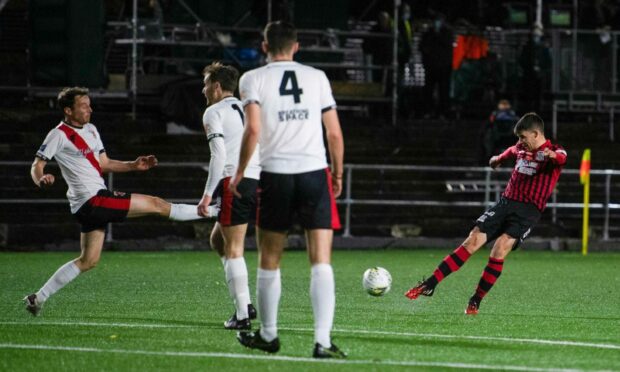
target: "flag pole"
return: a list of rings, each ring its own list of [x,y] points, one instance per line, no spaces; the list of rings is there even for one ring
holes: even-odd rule
[[[590,185],[591,149],[585,149],[582,158],[580,169],[580,181],[584,186],[583,213],[582,236],[582,255],[587,255],[588,251],[589,223],[589,207]]]
[[[586,256],[588,252],[588,248],[589,214],[589,196],[590,186],[589,175],[588,179],[584,186],[584,190],[583,213],[583,220],[582,243],[582,255]]]

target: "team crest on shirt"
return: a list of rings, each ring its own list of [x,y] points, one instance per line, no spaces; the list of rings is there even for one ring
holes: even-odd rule
[[[95,131],[93,129],[89,128],[88,130],[90,134],[91,134],[94,139],[97,139],[97,135]]]
[[[516,167],[517,172],[523,174],[531,176],[536,174],[539,163],[535,161],[532,161],[524,159],[518,159],[517,162],[515,169]]]
[[[538,151],[537,153],[536,151],[536,155],[535,157],[536,161],[543,161],[545,160],[545,156],[543,151]]]

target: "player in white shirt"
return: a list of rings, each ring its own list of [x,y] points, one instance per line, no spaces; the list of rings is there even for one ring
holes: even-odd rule
[[[257,233],[260,256],[257,278],[257,298],[261,328],[256,332],[239,332],[238,339],[243,346],[276,353],[280,347],[277,331],[277,316],[281,287],[279,266],[288,231],[295,216],[305,231],[311,269],[310,295],[315,319],[313,358],[343,358],[347,355],[333,344],[330,337],[335,307],[335,284],[331,261],[333,229],[341,228],[335,201],[342,189],[343,158],[344,148],[342,133],[328,79],[322,71],[294,62],[293,55],[298,49],[296,30],[292,25],[278,21],[266,25],[262,49],[267,54],[269,62],[266,66],[246,72],[240,79],[240,93],[244,106],[246,123],[237,172],[231,185],[234,192],[255,150],[256,144],[260,144],[260,162],[262,169],[259,185],[259,199],[257,225]],[[331,162],[331,171],[327,164],[325,147],[323,143],[323,129],[326,135]]]
[[[58,104],[64,115],[64,119],[58,126],[51,130],[37,152],[31,171],[32,180],[39,188],[49,188],[55,183],[55,176],[45,172],[45,165],[54,157],[68,186],[67,197],[70,203],[71,212],[81,225],[81,236],[80,241],[81,255],[60,267],[38,292],[29,295],[24,298],[27,310],[36,316],[44,303],[48,298],[82,273],[95,267],[99,260],[105,237],[105,226],[111,222],[121,222],[127,218],[154,215],[165,217],[177,221],[186,221],[204,218],[197,213],[196,206],[183,204],[171,204],[157,197],[139,194],[132,194],[108,190],[103,178],[103,173],[114,172],[145,171],[157,165],[157,159],[154,155],[140,156],[134,161],[124,162],[108,158],[96,127],[89,122],[92,111],[87,89],[74,87],[63,89],[58,96]],[[218,213],[217,207],[212,207],[206,215],[213,217]]]
[[[235,68],[215,62],[204,68],[203,91],[209,105],[203,116],[203,122],[211,154],[208,177],[202,199],[198,206],[198,214],[205,215],[208,207],[214,199],[221,210],[210,237],[211,246],[218,252],[224,265],[227,285],[237,311],[223,326],[227,329],[251,329],[250,319],[256,319],[256,310],[251,303],[248,282],[247,266],[243,256],[245,238],[249,222],[255,219],[256,211],[256,194],[260,172],[257,151],[251,158],[243,178],[238,187],[242,195],[241,199],[234,197],[229,187],[230,181],[236,170],[244,127],[244,117],[241,101],[234,97],[239,74]]]

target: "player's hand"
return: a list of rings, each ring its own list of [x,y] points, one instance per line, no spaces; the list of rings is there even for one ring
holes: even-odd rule
[[[212,200],[212,197],[208,195],[203,195],[203,196],[200,202],[197,207],[197,214],[203,217],[210,217],[208,213],[208,208]]]
[[[238,172],[237,172],[231,181],[229,185],[229,189],[237,198],[241,198],[242,196],[237,189],[238,184],[240,183],[243,178],[243,174]]]
[[[342,176],[336,177],[338,176],[332,176],[332,187],[334,198],[338,198],[341,195],[342,191]]]
[[[555,159],[556,157],[556,153],[548,148],[545,148],[543,151],[543,153],[546,158]]]
[[[158,164],[158,162],[157,158],[153,155],[149,155],[147,156],[139,156],[134,162],[134,166],[136,170],[141,171],[145,171],[150,169],[154,167]]]
[[[496,169],[501,163],[500,159],[499,161],[499,156],[492,156],[489,161],[489,166],[494,169]]]
[[[38,186],[43,189],[51,187],[54,183],[55,181],[55,177],[51,174],[44,174],[39,180]]]

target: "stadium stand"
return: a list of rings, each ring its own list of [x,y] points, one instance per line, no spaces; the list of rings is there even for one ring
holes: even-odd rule
[[[190,167],[164,165],[144,174],[125,174],[114,176],[113,187],[120,190],[149,193],[174,200],[198,201],[207,174],[198,164],[208,164],[208,148],[203,134],[170,135],[165,132],[167,119],[160,108],[163,92],[170,80],[179,78],[179,67],[184,63],[196,70],[212,59],[230,55],[211,45],[204,45],[205,52],[188,51],[182,43],[203,42],[205,28],[222,34],[245,35],[241,40],[248,43],[259,34],[259,28],[218,26],[211,19],[200,25],[181,16],[161,26],[164,39],[178,42],[148,50],[146,46],[164,42],[143,39],[138,81],[139,95],[135,102],[136,120],[131,119],[132,101],[128,91],[131,48],[127,47],[127,22],[117,15],[106,14],[107,26],[103,35],[103,52],[109,85],[107,89],[93,89],[94,121],[104,138],[108,152],[118,159],[131,159],[141,154],[156,154],[162,163],[188,162],[199,163]],[[367,70],[387,67],[364,65],[362,45],[370,26],[369,22],[353,21],[341,25],[347,30],[306,29],[301,38],[308,50],[306,57],[336,76],[333,87],[340,105],[346,148],[345,163],[352,164],[414,165],[472,167],[477,166],[478,132],[490,107],[483,99],[456,106],[455,116],[446,121],[423,120],[407,110],[417,107],[417,93],[423,83],[423,70],[417,47],[419,33],[414,34],[411,63],[404,84],[410,91],[410,102],[399,102],[404,113],[393,127],[387,111],[376,108],[391,103],[386,84],[377,86],[367,82]],[[45,134],[61,118],[52,107],[56,88],[29,87],[26,65],[28,7],[18,2],[10,2],[0,14],[0,48],[5,68],[0,70],[4,84],[0,90],[0,170],[0,191],[3,202],[0,214],[0,244],[4,247],[17,244],[41,248],[41,244],[61,242],[75,237],[78,230],[65,204],[48,201],[64,199],[64,186],[61,181],[46,193],[36,189],[30,179],[28,165]],[[483,192],[448,192],[446,181],[480,185],[485,173],[355,169],[350,187],[352,200],[398,200],[479,202],[484,200]],[[389,236],[396,225],[415,225],[423,236],[436,237],[462,236],[483,206],[384,206],[355,204],[349,208],[352,236]],[[568,168],[578,168],[582,149],[593,148],[592,169],[617,169],[620,164],[620,150],[610,137],[616,122],[607,110],[598,110],[595,98],[586,110],[571,110],[562,105],[557,112],[557,141],[569,151]],[[198,224],[176,224],[153,220],[137,220],[113,227],[114,239],[139,239],[175,236],[186,238],[202,237],[207,228]],[[489,50],[501,57],[498,63],[505,73],[497,89],[513,95],[518,47],[528,31],[487,29],[484,33],[489,42]],[[534,235],[579,237],[581,211],[577,208],[546,211]],[[564,174],[558,187],[558,202],[581,203],[581,190],[577,176]],[[606,192],[605,177],[593,177],[592,202],[604,203]],[[591,211],[593,237],[600,236],[605,213],[600,209]],[[617,210],[611,210],[610,237],[620,236]],[[548,100],[543,115],[551,138],[552,100]],[[616,196],[620,181],[613,176],[609,185],[611,194]],[[494,173],[492,181],[503,186],[507,175]],[[196,91],[189,93],[195,98],[198,111],[202,110],[202,96]],[[480,93],[486,81],[474,81],[469,88]],[[8,202],[10,200],[39,200],[36,204]],[[259,63],[252,54],[244,63]],[[346,215],[346,204],[339,205],[341,216]],[[30,234],[32,226],[37,227],[38,234]],[[4,162],[27,162],[16,166]],[[190,78],[200,82],[199,74]]]

